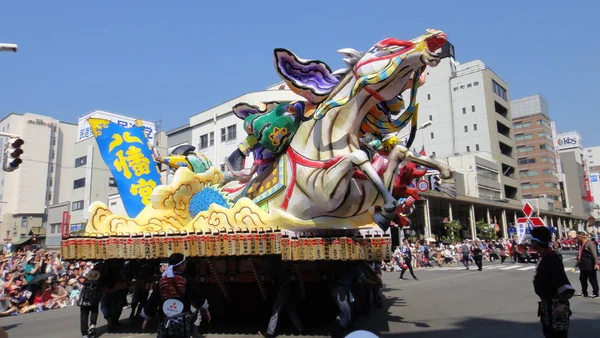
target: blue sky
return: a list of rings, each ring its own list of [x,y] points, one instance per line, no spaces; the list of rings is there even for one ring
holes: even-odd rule
[[[335,51],[346,46],[364,50],[385,37],[412,39],[429,27],[445,30],[456,49],[457,61],[464,62],[479,58],[510,84],[511,99],[541,93],[549,100],[550,112],[560,131],[579,130],[585,146],[600,145],[599,120],[597,107],[599,68],[597,61],[600,49],[593,23],[598,21],[599,2],[574,0],[568,2],[551,0],[455,1],[268,1],[81,1],[6,1],[0,4],[0,42],[19,43],[19,53],[0,53],[0,117],[12,112],[33,112],[72,122],[91,110],[102,109],[154,121],[161,119],[164,131],[185,124],[192,115],[249,91],[260,90],[278,81],[272,65],[272,49],[278,47],[289,48],[302,57],[322,59],[335,69],[342,66],[341,58]]]

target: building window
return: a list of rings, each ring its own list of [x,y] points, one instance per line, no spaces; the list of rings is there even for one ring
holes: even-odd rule
[[[429,121],[433,121],[432,116],[433,115],[429,115]]]
[[[220,167],[222,172],[225,173],[226,169],[226,168],[225,164],[221,164]]]
[[[20,239],[22,239],[26,238],[27,235],[25,233],[21,233],[20,235]]]
[[[476,81],[472,84],[475,86],[479,86],[479,83],[480,82]]]
[[[468,126],[464,126],[464,132],[468,132]]]
[[[470,146],[466,146],[466,152],[470,152]]]
[[[477,131],[477,124],[474,124],[473,126],[473,130],[476,131]]]
[[[476,144],[475,146],[477,152],[478,150],[479,152],[480,148],[479,144]]]
[[[538,175],[538,171],[536,170],[521,170],[519,173],[521,177],[527,177],[536,176]]]
[[[431,100],[431,95],[429,94],[427,94],[427,99],[430,100]]]
[[[529,152],[534,150],[534,147],[532,146],[518,146],[517,148],[517,152],[521,153],[524,152]]]
[[[467,83],[467,88],[471,88],[472,86],[472,85],[470,82],[468,85]]]
[[[458,87],[454,87],[453,90],[453,91],[457,91],[458,89]]]
[[[27,228],[27,217],[21,217],[21,228]]]
[[[544,137],[550,140],[552,140],[552,136],[549,134],[545,132],[539,132],[538,135],[538,137]]]
[[[519,157],[518,162],[519,165],[530,164],[536,163],[536,159],[532,158],[531,159],[525,158],[520,158]]]
[[[75,211],[82,210],[84,206],[84,202],[85,201],[81,200],[72,203],[72,211]]]
[[[115,181],[114,177],[110,177],[109,180],[109,187],[117,187],[116,180]]]
[[[478,188],[479,197],[485,199],[493,200],[494,199],[499,199],[501,198],[501,194],[500,191],[488,189],[481,187]]]
[[[53,234],[59,233],[61,225],[60,223],[50,224],[50,233]]]
[[[543,172],[545,174],[550,175],[554,174],[554,171],[551,169],[544,169]]]
[[[547,144],[542,144],[538,147],[542,150],[547,149],[549,148]]]
[[[434,133],[432,132],[430,133],[431,139],[434,139]]]
[[[205,134],[200,136],[200,149],[203,149],[208,147],[208,134]]]
[[[487,169],[477,166],[476,168],[476,172],[478,176],[480,176],[484,178],[490,179],[494,181],[498,181],[498,173],[491,170]]]
[[[236,138],[236,125],[231,125],[225,128],[221,128],[221,141],[224,142],[237,139]]]
[[[496,81],[492,79],[493,89],[494,93],[495,93],[506,101],[507,101],[507,90],[499,84]]]
[[[523,140],[527,140],[532,139],[532,134],[516,134],[515,136],[515,140],[519,141]]]
[[[47,200],[50,201],[52,200],[52,193],[49,192],[47,196]]]
[[[461,84],[460,89],[464,89],[465,87],[466,86],[462,85]]]
[[[464,106],[462,109],[462,113],[465,114],[466,114],[466,109]]]
[[[209,146],[214,146],[214,132],[210,132],[209,135]]]
[[[476,105],[472,105],[471,107],[471,111],[474,112],[476,111],[475,106]]]
[[[435,151],[431,153],[431,156],[433,157],[437,156],[436,155]]]
[[[83,166],[87,164],[87,156],[81,156],[83,157],[76,158],[75,161],[75,168]]]
[[[81,179],[74,180],[73,189],[77,189],[80,188],[85,187],[85,178],[79,178]]]
[[[524,123],[519,122],[517,123],[515,123],[514,126],[515,129],[526,128],[530,127],[531,126],[531,122],[522,122]]]

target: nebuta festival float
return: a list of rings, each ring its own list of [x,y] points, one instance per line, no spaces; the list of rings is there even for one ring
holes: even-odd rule
[[[87,225],[83,234],[63,234],[62,254],[65,259],[100,260],[150,260],[167,258],[173,253],[182,253],[196,263],[195,273],[202,285],[215,288],[216,292],[204,294],[216,298],[209,303],[225,305],[241,287],[244,291],[243,297],[267,300],[273,279],[270,265],[272,260],[281,260],[304,298],[308,299],[336,279],[331,274],[334,270],[389,259],[391,252],[390,226],[406,226],[415,201],[420,198],[412,183],[429,168],[439,171],[441,177],[451,184],[452,170],[443,164],[409,150],[416,134],[418,113],[417,92],[425,81],[426,67],[436,67],[442,58],[452,56],[453,50],[442,31],[430,29],[423,35],[409,41],[386,38],[362,53],[353,49],[341,49],[347,68],[334,71],[322,61],[301,59],[289,50],[281,48],[273,50],[275,69],[288,88],[304,99],[296,102],[240,102],[231,109],[243,121],[247,136],[225,160],[228,171],[223,173],[192,146],[180,146],[164,157],[154,151],[142,126],[123,127],[110,121],[90,117],[88,121],[102,156],[114,177],[128,216],[114,214],[104,203],[95,202],[90,205]],[[165,164],[175,174],[169,184],[163,184],[157,163]],[[410,128],[410,137],[404,144],[395,135],[405,127]]]

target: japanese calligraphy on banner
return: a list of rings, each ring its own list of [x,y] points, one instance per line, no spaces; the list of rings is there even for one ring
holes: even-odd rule
[[[88,122],[94,135],[103,159],[112,173],[125,208],[129,217],[136,217],[151,200],[152,191],[156,186],[161,184],[161,179],[157,165],[153,158],[144,129],[140,127],[127,128],[105,119],[89,118]]]
[[[128,128],[129,127],[136,127],[135,119],[106,112],[97,110],[79,119],[78,124],[77,138],[77,142],[90,138],[94,136],[90,126],[87,120],[91,118],[103,119],[108,120],[117,124],[120,126]],[[153,141],[156,131],[155,124],[151,122],[143,121],[144,128],[147,133],[147,136],[150,141]]]

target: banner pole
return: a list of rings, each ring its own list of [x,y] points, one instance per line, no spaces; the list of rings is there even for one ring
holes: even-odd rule
[[[135,125],[138,127],[142,128],[143,131],[146,137],[148,149],[153,153],[154,153],[154,146],[148,141],[149,137],[148,132],[144,129],[144,125],[142,120],[138,119],[135,120]],[[152,159],[155,163],[154,167],[157,172],[158,172],[161,182],[162,185],[166,184],[165,183],[161,174],[158,168],[158,164],[156,162],[153,155]]]

